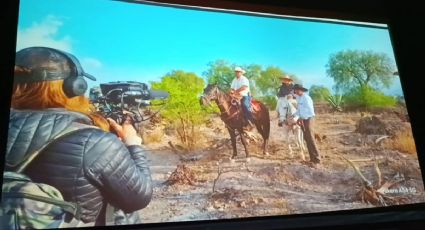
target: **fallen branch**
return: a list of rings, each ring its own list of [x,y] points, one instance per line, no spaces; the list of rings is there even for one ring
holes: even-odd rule
[[[382,184],[382,176],[377,160],[375,159],[374,163],[374,167],[378,177],[378,186],[379,188]]]
[[[177,154],[180,154],[178,155],[186,153],[187,151],[177,148],[170,140],[168,143],[172,150],[173,151]]]
[[[363,183],[366,187],[370,187],[370,188],[372,187],[372,183],[368,180],[366,178],[361,172],[357,166],[350,160],[349,160],[346,158],[342,156],[341,157],[349,163],[353,168],[362,181]]]
[[[217,176],[214,180],[212,190],[213,194],[215,191],[216,184],[222,174],[227,173],[232,171],[233,170],[223,171],[222,170],[220,166],[220,162],[218,162],[217,175]]]
[[[385,160],[385,157],[381,156],[380,157],[368,158],[352,159],[349,161],[354,162],[365,162],[376,161],[380,161]]]
[[[388,189],[394,185],[404,180],[404,178],[391,182],[388,181],[382,184],[382,175],[377,161],[375,159],[374,165],[375,171],[378,177],[378,186],[375,186],[379,189],[375,189],[370,181],[366,179],[364,175],[362,174],[360,170],[352,161],[345,158],[346,157],[340,156],[344,159],[352,166],[357,174],[361,179],[364,185],[364,186],[358,194],[362,202],[375,205],[387,206],[390,205],[399,204],[405,201],[407,198],[399,197],[390,197],[385,194]]]
[[[168,143],[171,148],[173,152],[179,156],[180,160],[185,161],[196,161],[202,158],[204,154],[188,156],[186,156],[188,153],[188,151],[184,149],[182,150],[181,150],[170,141]]]
[[[385,136],[382,136],[378,138],[375,140],[375,144],[378,144],[383,140],[389,137],[388,135],[383,135]]]
[[[244,165],[247,171],[251,173],[255,173],[255,172],[249,169],[247,163],[246,162],[242,165]]]
[[[220,162],[218,162],[217,165],[217,177],[214,179],[213,184],[212,190],[213,194],[215,192],[215,188],[218,181],[221,175],[229,172],[233,172],[236,170],[230,170],[232,169],[225,171],[223,171],[221,167]],[[256,172],[251,170],[250,170],[246,163],[246,162],[243,164],[247,171],[247,172],[254,173]]]
[[[220,169],[220,163],[218,163],[217,173],[217,177],[214,179],[213,184],[212,191],[214,194],[215,190],[215,187],[218,180],[222,173]]]

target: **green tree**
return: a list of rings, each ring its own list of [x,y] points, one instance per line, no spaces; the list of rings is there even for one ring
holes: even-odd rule
[[[235,77],[234,68],[239,65],[234,64],[230,64],[228,61],[222,60],[216,60],[216,61],[208,63],[209,68],[207,71],[203,72],[203,76],[207,79],[208,84],[217,84],[220,88],[226,92],[230,90],[231,83]],[[257,89],[255,79],[261,75],[261,65],[252,64],[250,65],[240,65],[246,72],[244,75],[249,79],[251,92],[253,95],[257,95]]]
[[[226,91],[230,90],[231,83],[235,76],[234,71],[233,65],[229,64],[227,61],[223,60],[216,60],[216,61],[208,63],[209,67],[207,71],[203,72],[203,76],[207,79],[208,84],[216,84],[222,89]]]
[[[274,96],[278,93],[278,88],[281,84],[281,80],[280,79],[285,73],[284,71],[277,67],[270,66],[265,69],[265,70],[261,71],[261,75],[259,77],[255,78],[256,85],[263,96]]]
[[[161,78],[161,82],[151,82],[152,89],[168,91],[170,95],[170,97],[165,108],[162,110],[161,115],[173,125],[183,145],[187,147],[187,149],[192,150],[196,145],[197,126],[206,121],[209,111],[200,105],[199,100],[199,96],[203,91],[205,85],[204,80],[193,73],[187,73],[183,71],[172,71]]]
[[[260,65],[254,64],[250,64],[252,65],[243,66],[242,68],[247,71],[246,72],[244,75],[248,78],[250,82],[250,86],[251,94],[255,97],[257,97],[259,93],[260,94],[257,84],[256,79],[260,78],[261,76],[262,68]]]
[[[341,51],[331,55],[326,67],[328,76],[332,78],[335,82],[335,88],[338,90],[342,90],[348,92],[349,90],[358,86],[360,87],[371,86],[377,88],[382,86],[387,88],[391,85],[393,78],[393,74],[395,67],[393,62],[386,54],[369,51],[348,50],[346,51]]]
[[[330,90],[324,86],[312,85],[309,90],[309,94],[314,101],[319,102],[323,102],[327,101],[327,100],[331,94]]]
[[[262,98],[270,102],[271,108],[276,107],[273,106],[275,99],[269,98],[275,96],[281,83],[280,78],[286,74],[284,71],[277,67],[271,66],[268,67],[264,70],[261,65],[255,64],[248,65],[240,65],[246,72],[244,75],[249,79],[251,92],[253,96],[260,99]],[[216,60],[218,61],[208,63],[209,69],[202,74],[207,80],[208,84],[216,84],[222,89],[226,91],[230,90],[231,83],[235,77],[234,68],[239,65],[229,63],[224,60]],[[296,83],[300,83],[299,79],[295,76],[291,75],[291,77]]]
[[[261,75],[260,76],[255,78],[256,85],[258,89],[259,93],[260,91],[263,96],[275,96],[277,93],[279,88],[282,83],[281,78],[283,76],[287,73],[279,68],[279,67],[270,66],[265,69],[266,70],[261,71]],[[296,83],[300,83],[301,81],[294,75],[290,75],[290,76],[294,81]]]

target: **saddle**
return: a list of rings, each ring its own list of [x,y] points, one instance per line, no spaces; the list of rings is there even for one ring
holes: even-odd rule
[[[255,113],[256,112],[260,111],[261,109],[261,107],[260,102],[254,99],[251,99],[251,112]],[[238,96],[233,96],[232,94],[232,102],[230,102],[234,105],[241,106],[241,101],[242,97]]]
[[[251,108],[253,112],[257,112],[261,110],[261,106],[259,101],[252,99],[251,102]]]

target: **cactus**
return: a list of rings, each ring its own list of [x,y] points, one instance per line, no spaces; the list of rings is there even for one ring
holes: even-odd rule
[[[342,107],[343,101],[341,93],[340,95],[336,94],[334,95],[330,95],[326,98],[329,104],[332,108],[335,111],[342,112]]]

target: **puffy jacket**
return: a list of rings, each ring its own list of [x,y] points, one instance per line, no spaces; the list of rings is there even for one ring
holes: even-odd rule
[[[147,206],[151,199],[152,193],[152,184],[150,172],[142,146],[125,146],[115,135],[93,127],[88,129],[82,129],[61,137],[54,141],[29,164],[24,173],[34,181],[51,185],[57,188],[63,195],[65,200],[77,203],[81,209],[82,222],[93,222],[100,218],[101,209],[107,202],[127,213],[141,209]],[[85,115],[60,109],[48,109],[43,111],[11,110],[6,157],[6,170],[12,168],[26,156],[39,148],[45,143],[57,135],[68,126],[77,122],[92,125],[91,120]]]

